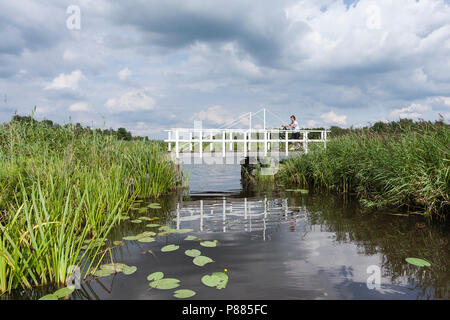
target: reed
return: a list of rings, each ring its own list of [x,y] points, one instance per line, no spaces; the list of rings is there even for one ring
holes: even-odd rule
[[[180,181],[171,162],[166,160],[162,144],[146,141],[123,141],[112,135],[107,135],[94,130],[80,130],[74,126],[53,126],[31,119],[27,121],[13,121],[0,127],[0,294],[19,288],[29,288],[50,283],[65,284],[70,276],[70,266],[79,266],[86,277],[92,267],[90,262],[99,252],[98,244],[129,209],[136,197],[156,197],[175,189]]]
[[[373,130],[355,130],[331,139],[326,148],[312,148],[308,154],[284,161],[277,176],[279,181],[312,189],[325,189],[340,193],[355,193],[365,206],[374,208],[389,207],[410,210],[421,210],[432,218],[443,219],[448,215],[450,200],[450,161],[449,157],[450,133],[450,126],[440,121],[434,123],[428,122],[421,122],[406,126],[394,131],[377,132]]]

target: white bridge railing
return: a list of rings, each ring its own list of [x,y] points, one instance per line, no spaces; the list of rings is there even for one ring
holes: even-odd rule
[[[168,145],[168,150],[172,151],[174,146],[175,156],[180,158],[180,153],[197,154],[201,157],[208,147],[210,152],[222,152],[223,157],[226,157],[227,151],[227,145],[230,152],[243,152],[243,156],[247,157],[248,153],[254,148],[262,153],[266,156],[270,153],[284,151],[285,155],[289,156],[289,144],[294,143],[301,143],[304,152],[308,153],[308,143],[323,143],[326,149],[327,136],[328,130],[300,130],[300,139],[293,139],[292,135],[295,132],[291,130],[269,129],[199,129],[173,128],[175,129],[165,130],[168,134],[168,139],[164,140]],[[320,138],[309,138],[313,134],[320,135]]]

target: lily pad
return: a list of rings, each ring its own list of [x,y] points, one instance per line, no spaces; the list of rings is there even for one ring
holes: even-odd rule
[[[53,293],[53,295],[54,295],[59,299],[71,294],[75,289],[75,287],[73,286],[69,286],[60,289]]]
[[[158,233],[158,236],[164,236],[170,234],[167,232],[162,232]]]
[[[39,300],[58,300],[58,297],[54,294],[49,294],[47,295],[46,295],[40,298]]]
[[[200,251],[196,249],[192,249],[190,250],[186,250],[185,253],[187,256],[192,257],[196,257],[201,255],[201,251]]]
[[[203,266],[209,263],[211,263],[215,261],[210,258],[205,256],[198,256],[193,259],[193,263],[198,266]]]
[[[96,270],[96,271],[93,275],[97,277],[105,277],[110,275],[114,273],[112,270],[105,270],[99,269],[101,270]]]
[[[183,299],[184,298],[189,298],[195,295],[196,293],[195,291],[187,289],[182,289],[180,290],[176,290],[174,293],[174,297]]]
[[[197,237],[190,235],[189,235],[183,240],[192,241],[193,241],[197,239]]]
[[[147,224],[146,227],[158,227],[161,225],[157,224]]]
[[[308,194],[309,192],[309,190],[303,189],[287,189],[284,191],[291,192],[295,192],[304,194]]]
[[[173,278],[166,278],[158,280],[157,280],[150,282],[150,286],[157,289],[167,290],[177,288],[175,287],[179,287],[179,284],[180,280]]]
[[[134,273],[135,271],[136,273],[137,267],[135,266],[125,266],[127,267],[123,268],[123,274],[128,275],[130,275]]]
[[[180,246],[176,245],[170,244],[172,245],[167,245],[161,248],[161,251],[164,252],[169,252],[177,250],[179,247]]]
[[[148,212],[147,208],[141,208],[143,209],[139,209],[138,212],[139,213],[147,213]]]
[[[213,241],[204,241],[199,244],[203,246],[206,247],[216,247],[217,245],[217,240]]]
[[[406,258],[405,261],[413,265],[415,265],[421,267],[429,267],[432,265],[429,262],[423,259],[417,258]]]
[[[223,272],[215,272],[210,275],[206,275],[201,278],[202,283],[210,287],[215,287],[220,290],[221,289],[225,288],[227,284],[229,279],[227,274]]]
[[[156,239],[152,237],[142,237],[144,238],[139,238],[138,241],[144,243],[154,242]]]
[[[124,239],[122,240],[126,240],[130,241],[134,240],[138,240],[139,237],[135,236],[127,236],[122,238]]]
[[[187,233],[195,231],[192,229],[175,229],[175,231],[173,232],[178,233]]]
[[[150,281],[156,281],[160,280],[164,278],[164,273],[162,272],[155,272],[153,273],[149,275],[148,274],[147,280]]]
[[[160,209],[161,207],[162,206],[158,203],[152,203],[148,205],[148,208],[155,209]]]
[[[138,219],[134,219],[136,220],[131,220],[130,222],[137,224],[142,223],[142,221]]]
[[[128,267],[125,264],[121,263],[117,263],[113,264],[104,264],[100,266],[100,269],[103,270],[108,270],[114,272],[120,272],[126,267]]]
[[[113,241],[113,244],[117,246],[120,245],[122,245],[122,241]]]

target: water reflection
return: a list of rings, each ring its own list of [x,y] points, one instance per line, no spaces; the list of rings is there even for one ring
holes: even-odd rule
[[[182,279],[186,286],[198,292],[194,298],[205,299],[420,299],[449,299],[449,288],[448,259],[450,255],[448,245],[448,231],[436,226],[425,224],[420,217],[400,217],[387,214],[364,213],[354,201],[344,201],[330,196],[281,194],[275,197],[264,194],[256,194],[245,197],[194,197],[187,201],[179,200],[170,202],[170,209],[164,208],[152,213],[160,216],[162,221],[177,229],[192,228],[195,234],[205,240],[219,240],[220,244],[217,248],[198,248],[217,262],[200,269],[185,259],[184,250],[194,248],[194,244],[183,241],[184,235],[172,234],[158,240],[158,243],[144,244],[129,241],[114,249],[114,259],[137,266],[141,272],[128,278],[120,274],[83,284],[83,294],[73,298],[82,299],[129,299],[172,299],[171,293],[149,289],[145,279],[147,274],[160,270],[171,276]],[[226,290],[211,290],[199,283],[201,275],[229,267],[231,280]],[[377,290],[369,290],[366,285],[367,269],[369,265],[379,265],[382,271],[382,286]],[[145,231],[145,226],[128,224],[119,228],[111,240]],[[405,257],[422,257],[433,263],[431,268],[418,268],[405,262]],[[163,255],[159,250],[161,245],[175,243],[181,246],[178,253]]]
[[[301,195],[296,193],[280,192],[280,188],[272,184],[267,186],[256,185],[236,191],[227,190],[223,193],[216,190],[207,196],[194,192],[187,197],[183,193],[159,199],[162,209],[150,209],[145,213],[133,213],[132,218],[112,230],[107,243],[114,261],[136,266],[139,270],[131,276],[119,274],[83,282],[80,289],[73,293],[71,299],[173,299],[172,290],[155,290],[148,287],[147,275],[156,271],[163,271],[167,276],[180,279],[184,288],[195,290],[197,294],[193,299],[444,299],[450,299],[449,247],[450,233],[445,227],[430,225],[419,216],[406,217],[393,215],[389,212],[382,213],[366,212],[354,201],[324,194]],[[186,234],[169,234],[158,237],[156,242],[123,241],[122,245],[114,245],[114,241],[150,230],[145,223],[136,224],[129,221],[143,216],[158,218],[158,223],[178,229],[190,228],[195,230],[191,234],[206,240],[218,240],[220,244],[215,248],[203,248],[198,242],[184,241]],[[229,268],[230,281],[226,289],[218,290],[206,287],[200,281],[201,275]],[[367,267],[373,265],[380,266],[382,273],[381,289],[371,290],[367,287]],[[204,255],[212,258],[215,262],[202,267],[195,266],[190,259],[184,255],[184,251],[192,248],[200,249]],[[54,291],[55,287],[46,287],[27,292],[16,292],[10,297],[20,299],[35,299]],[[418,268],[405,262],[406,257],[418,257],[431,261],[431,268]],[[180,249],[171,253],[161,253],[161,247],[167,244],[180,244]]]

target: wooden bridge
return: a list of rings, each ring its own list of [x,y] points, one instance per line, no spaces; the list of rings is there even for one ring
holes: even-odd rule
[[[202,128],[201,125],[195,125],[195,128],[173,128],[166,131],[169,139],[163,140],[168,143],[168,151],[172,153],[174,157],[178,159],[183,156],[204,158],[206,156],[215,157],[220,156],[224,158],[229,157],[238,157],[245,158],[249,156],[261,157],[265,157],[269,156],[278,158],[289,156],[289,152],[300,153],[307,153],[311,143],[322,143],[326,149],[327,136],[328,130],[300,130],[300,139],[293,139],[294,130],[274,129],[266,129],[266,109],[262,109],[252,116],[262,111],[264,112],[264,125],[262,129],[258,129],[252,128],[251,123],[252,114],[250,112],[250,124],[248,129],[225,128],[211,129]],[[302,147],[292,150],[288,147],[293,143]]]

